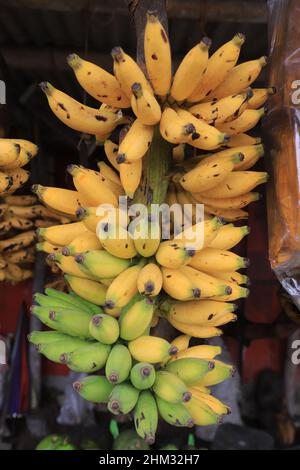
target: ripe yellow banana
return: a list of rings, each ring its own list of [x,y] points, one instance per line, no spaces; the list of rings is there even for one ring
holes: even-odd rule
[[[238,117],[232,121],[218,124],[218,129],[228,135],[233,135],[246,132],[256,126],[259,121],[265,114],[265,107],[257,109],[247,109]]]
[[[73,256],[80,253],[90,250],[97,250],[102,248],[102,245],[96,234],[88,230],[73,239],[69,244],[62,249],[63,256],[69,256],[69,255]]]
[[[132,85],[132,89],[131,106],[134,113],[139,120],[141,122],[146,125],[153,125],[157,124],[160,120],[161,115],[161,111],[160,106],[153,94],[147,90],[143,90],[142,85],[136,82]]]
[[[234,253],[230,251],[207,247],[207,248],[198,251],[189,262],[190,266],[198,270],[210,273],[212,271],[233,271],[245,268],[249,265],[249,260]]]
[[[260,59],[245,62],[238,65],[233,68],[227,75],[224,81],[209,95],[210,99],[215,98],[220,99],[226,96],[231,95],[235,93],[239,93],[243,90],[249,87],[256,79],[261,71],[262,68],[267,64],[267,60],[265,56],[258,58]]]
[[[205,205],[205,213],[207,214],[214,215],[220,218],[225,221],[230,222],[238,221],[240,220],[247,219],[249,214],[245,211],[241,209],[219,209],[215,207],[211,206]]]
[[[122,227],[117,225],[103,222],[105,223],[100,223],[100,227],[97,231],[97,235],[101,242],[103,248],[113,255],[119,258],[126,259],[130,259],[136,256],[137,252],[135,247],[134,242],[129,233],[126,229]]]
[[[169,321],[174,320],[177,322],[185,323],[191,325],[199,325],[204,324],[209,327],[211,319],[212,320],[219,315],[235,312],[236,307],[234,304],[226,302],[219,302],[212,300],[206,299],[204,300],[200,300],[180,302],[165,301],[160,307],[160,309]]]
[[[161,362],[166,356],[171,356],[177,353],[177,348],[164,339],[159,337],[149,336],[141,336],[134,340],[129,342],[128,347],[130,352],[132,356],[136,361],[143,362],[148,362],[152,364]]]
[[[215,127],[210,125],[203,120],[197,118],[192,114],[188,111],[184,109],[178,108],[177,113],[187,124],[192,123],[195,128],[195,132],[192,134],[191,139],[187,142],[194,147],[205,150],[209,150],[214,149],[224,143],[228,142],[228,136],[224,133]]]
[[[202,386],[206,387],[212,386],[222,382],[227,379],[233,376],[235,372],[235,368],[231,365],[230,365],[218,360],[213,360],[215,367],[211,370],[200,380],[191,385],[194,386]]]
[[[248,102],[248,108],[251,109],[257,109],[264,105],[267,100],[269,96],[273,95],[277,92],[275,87],[271,87],[269,88],[256,88],[252,89],[253,93],[253,95]]]
[[[140,264],[137,264],[128,268],[117,276],[108,287],[106,295],[106,299],[105,304],[107,309],[121,308],[128,304],[131,300],[138,292],[137,284],[137,280],[142,267]]]
[[[142,172],[142,158],[137,160],[129,163],[123,163],[119,164],[119,169],[122,186],[127,196],[132,199],[134,196],[135,192],[139,185],[141,180]]]
[[[110,188],[106,183],[106,179],[96,172],[92,171],[86,173],[85,169],[75,165],[68,165],[67,171],[72,175],[74,184],[80,196],[89,202],[88,206],[98,206],[102,204],[109,204],[114,207],[118,207],[118,200],[116,195]]]
[[[97,165],[101,174],[102,175],[108,180],[119,186],[121,186],[121,182],[119,177],[113,169],[103,161],[99,161],[98,163],[97,161]]]
[[[208,360],[214,359],[215,357],[216,356],[221,354],[222,350],[220,346],[204,345],[197,345],[199,346],[194,346],[180,351],[175,355],[171,358],[169,362],[171,362],[178,359],[189,358],[207,359]]]
[[[171,52],[169,40],[165,30],[159,19],[156,11],[147,11],[147,20],[144,35],[144,50],[145,60],[148,76],[155,93],[163,98],[170,90],[172,70],[171,57]]]
[[[245,207],[251,203],[251,202],[256,201],[260,198],[260,194],[256,192],[250,192],[238,197],[221,199],[222,198],[212,198],[200,197],[201,202],[206,205],[213,207],[216,209],[221,209],[230,210],[241,209]]]
[[[248,286],[249,284],[249,277],[236,271],[227,272],[215,271],[211,271],[211,274],[214,276],[224,280],[228,282],[235,283],[238,285],[244,285]]]
[[[57,251],[54,253],[52,253],[48,255],[47,259],[51,263],[55,263],[63,273],[68,274],[84,279],[93,279],[93,276],[85,273],[82,269],[81,271],[80,265],[75,261],[74,257],[61,255],[63,254]]]
[[[204,192],[203,191],[203,195],[208,197],[223,198],[228,198],[237,197],[249,192],[253,190],[257,186],[267,181],[268,175],[266,172],[242,171],[236,171],[229,174],[218,186]]]
[[[16,169],[20,167],[22,167],[29,163],[37,152],[37,150],[34,153],[34,154],[28,151],[23,147],[21,146],[20,152],[17,159],[13,161],[13,162],[6,165],[5,165],[4,169],[6,170],[11,169]],[[37,146],[35,146],[36,148],[37,149]]]
[[[250,230],[248,226],[243,226],[237,227],[232,224],[227,224],[220,227],[218,232],[215,238],[209,243],[208,247],[224,250],[230,250],[240,242],[245,236],[249,234]]]
[[[87,229],[96,234],[98,224],[101,223],[110,222],[110,218],[112,215],[116,217],[115,221],[113,217],[113,221],[125,228],[128,224],[128,214],[124,211],[119,209],[115,211],[107,210],[108,211],[103,210],[97,216],[97,207],[87,207],[85,208],[81,207],[76,213],[77,218],[84,224]]]
[[[53,245],[55,245],[63,247],[68,245],[77,237],[83,236],[84,234],[88,233],[88,230],[82,222],[77,222],[73,223],[53,226],[46,228],[42,228],[38,230],[38,235]]]
[[[212,242],[217,235],[221,227],[222,229],[222,224],[221,220],[215,217],[196,223],[196,224],[185,229],[174,237],[174,240],[184,242],[190,247],[194,246],[195,249],[198,250],[211,245]]]
[[[239,116],[246,108],[248,104],[250,97],[254,94],[250,88],[248,91],[237,94],[231,95],[223,98],[219,100],[214,100],[203,103],[197,104],[189,108],[189,112],[191,112],[196,118],[205,120],[209,124],[217,126],[222,123],[228,120],[231,120]]]
[[[102,135],[106,133],[112,132],[122,119],[123,116],[120,110],[112,119],[112,114],[105,110],[101,110],[89,107],[77,101],[68,95],[52,86],[49,82],[42,82],[40,86],[42,90],[46,95],[50,108],[59,120],[60,119],[67,126],[77,131],[89,134]]]
[[[97,305],[103,306],[105,303],[105,299],[107,287],[99,282],[92,280],[88,279],[84,279],[75,275],[70,274],[66,274],[65,278],[72,290],[78,295],[84,299]]]
[[[203,272],[197,270],[189,266],[181,266],[180,270],[194,285],[198,292],[199,298],[209,298],[213,296],[222,295],[227,295],[231,294],[232,289],[229,285],[210,275]]]
[[[21,206],[15,205],[9,205],[7,212],[7,215],[13,217],[18,217],[30,219],[34,218],[41,215],[41,211],[40,209],[44,206],[40,205]]]
[[[9,139],[6,139],[2,138],[1,140],[0,138],[0,166],[1,168],[14,163],[16,162],[20,153],[21,149],[20,145]]]
[[[141,83],[143,89],[147,89],[151,94],[152,89],[144,74],[136,62],[127,54],[123,51],[121,47],[116,47],[112,49],[111,54],[113,58],[114,62],[114,73],[123,91],[129,100],[130,98],[131,100],[132,92],[131,86],[136,82]]]
[[[4,193],[10,189],[12,187],[13,183],[13,179],[8,174],[1,171],[0,172],[0,194],[3,193]]]
[[[33,158],[38,152],[38,146],[32,142],[29,141],[24,139],[0,139],[0,141],[5,140],[10,140],[14,143],[18,145],[20,145],[21,149],[23,149],[27,152],[29,152],[32,156]]]
[[[171,143],[176,144],[186,143],[191,141],[192,137],[196,130],[194,125],[190,122],[186,122],[186,119],[181,118],[175,110],[169,107],[166,107],[163,112],[161,117],[160,124],[160,132],[162,137],[167,141]]]
[[[192,243],[191,247],[188,246],[188,242],[184,241],[168,240],[167,241],[161,242],[157,251],[155,255],[157,263],[167,268],[176,269],[186,264],[189,264],[191,260],[194,256],[196,252]]]
[[[235,282],[231,282],[226,280],[227,285],[228,285],[230,289],[230,293],[224,295],[220,295],[211,297],[211,299],[219,301],[229,302],[234,301],[241,298],[245,298],[248,297],[249,293],[249,289],[236,284]],[[222,282],[226,282],[223,279],[222,278]]]
[[[179,66],[175,74],[171,88],[170,93],[172,97],[176,101],[184,101],[198,86],[201,82],[206,67],[208,62],[208,53],[211,42],[210,38],[205,37],[186,54]]]
[[[185,323],[177,322],[176,320],[172,319],[171,318],[170,323],[170,324],[179,331],[187,335],[189,335],[198,338],[209,338],[222,335],[222,331],[218,328],[211,326],[198,325],[194,324],[192,325]]]
[[[54,245],[45,240],[36,244],[36,250],[38,251],[42,251],[49,254],[59,252],[61,252],[61,247]]]
[[[125,136],[121,142],[119,146],[117,160],[118,164],[124,163],[133,162],[143,157],[147,151],[151,144],[154,129],[153,126],[146,125],[142,123],[139,119],[136,119]]]
[[[248,136],[250,135],[243,133],[242,133],[235,135],[231,136],[230,140],[226,143],[226,147],[233,148],[231,147],[245,146],[252,145],[256,145],[261,143],[261,139],[260,137],[256,137]]]
[[[201,81],[197,87],[187,98],[189,102],[198,102],[205,98],[210,98],[212,92],[218,85],[223,83],[226,77],[235,65],[238,59],[240,53],[240,49],[245,40],[245,36],[239,32],[229,41],[223,45],[209,58],[206,70],[204,73]],[[229,93],[224,96],[231,95]]]
[[[4,191],[3,190],[3,195],[8,195],[15,192],[15,191],[21,187],[28,181],[30,174],[30,173],[22,168],[17,168],[13,169],[5,169],[5,175],[7,175],[10,179],[11,183],[8,188]]]
[[[180,183],[182,187],[186,190],[194,193],[198,191],[205,191],[215,187],[221,183],[234,169],[236,165],[243,161],[244,157],[242,153],[238,153],[228,156],[212,156],[204,159],[192,170],[182,176]]]
[[[230,413],[230,409],[227,405],[223,404],[220,400],[213,396],[204,392],[200,391],[196,388],[192,387],[189,387],[189,390],[192,394],[192,396],[209,407],[213,412],[220,416],[225,415]]]
[[[221,422],[220,416],[211,409],[205,402],[200,400],[193,396],[191,400],[184,404],[192,418],[195,425],[200,426],[204,426],[217,424]]]
[[[160,292],[162,288],[163,280],[162,274],[160,269],[158,265],[152,262],[150,262],[141,268],[138,274],[137,281],[137,287],[140,294],[148,296],[157,296]]]
[[[117,171],[119,171],[119,165],[117,162],[118,149],[118,145],[108,139],[107,138],[104,142],[104,151],[106,156],[108,160]]]
[[[78,81],[84,90],[100,102],[104,102],[111,106],[118,108],[126,108],[130,107],[130,101],[122,90],[116,78],[111,74],[102,68],[81,58],[75,54],[71,54],[67,57],[67,61],[73,70]]]
[[[34,243],[36,240],[36,234],[34,230],[30,230],[25,232],[24,232],[8,239],[2,240],[0,240],[0,251],[2,254],[10,252],[19,251],[19,250],[27,247]]]
[[[89,205],[85,199],[76,191],[66,189],[51,187],[47,187],[36,184],[32,186],[32,190],[38,197],[41,202],[44,203],[47,207],[66,215],[75,216],[76,210],[80,207],[86,207]]]

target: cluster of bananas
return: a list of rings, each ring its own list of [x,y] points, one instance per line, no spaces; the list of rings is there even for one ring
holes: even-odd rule
[[[181,335],[170,343],[163,338],[150,336],[149,332],[154,312],[154,302],[148,298],[137,296],[123,308],[119,321],[115,318],[104,313],[100,307],[72,293],[68,294],[51,289],[46,289],[45,294],[35,294],[35,304],[31,311],[46,325],[56,331],[34,331],[29,336],[29,341],[36,345],[38,351],[54,362],[65,364],[75,372],[93,373],[105,367],[105,375],[90,375],[74,383],[74,389],[84,398],[96,403],[106,403],[109,411],[115,415],[133,412],[136,432],[150,444],[154,442],[159,415],[170,424],[177,426],[205,425],[218,423],[222,416],[230,412],[229,408],[210,394],[210,387],[230,377],[234,368],[214,358],[221,353],[221,347],[204,345],[189,347],[190,335]]]
[[[0,138],[0,197],[12,194],[26,183],[29,177],[29,172],[22,168],[38,153],[38,147],[33,143],[29,141],[21,139]]]

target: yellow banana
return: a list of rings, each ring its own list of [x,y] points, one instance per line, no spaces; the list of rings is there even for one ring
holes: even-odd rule
[[[178,240],[186,243],[190,247],[194,246],[195,249],[198,250],[210,245],[214,238],[217,236],[218,232],[222,226],[222,222],[216,217],[202,221],[201,221],[177,234],[174,238],[174,240]]]
[[[235,368],[231,365],[230,365],[218,360],[213,360],[215,367],[204,375],[202,379],[196,382],[191,386],[212,386],[222,382],[227,379],[233,376],[235,372]]]
[[[247,109],[237,118],[232,121],[218,124],[218,129],[228,135],[233,135],[246,132],[256,126],[260,119],[264,116],[266,111],[264,107],[257,109]]]
[[[117,171],[119,171],[119,165],[117,162],[118,149],[118,145],[108,139],[107,138],[104,142],[104,151],[106,156],[108,160]]]
[[[142,266],[138,264],[130,267],[121,273],[115,278],[107,289],[106,298],[105,304],[107,309],[121,308],[128,304],[131,300],[138,292],[137,284],[137,280],[140,272],[142,268]]]
[[[0,141],[5,140],[10,140],[14,143],[21,146],[21,148],[28,152],[34,157],[38,152],[38,146],[32,142],[29,141],[24,139],[0,139]]]
[[[194,285],[198,293],[199,298],[209,298],[213,296],[229,295],[232,291],[232,289],[229,285],[218,279],[203,272],[197,270],[189,266],[183,266],[179,269],[185,276],[189,278]]]
[[[75,216],[77,209],[81,207],[86,207],[89,205],[85,199],[76,191],[66,189],[51,187],[47,187],[36,184],[32,186],[32,190],[38,197],[40,201],[44,203],[47,207],[66,215]]]
[[[262,69],[267,63],[267,58],[264,56],[259,59],[245,62],[238,65],[233,68],[227,75],[224,81],[216,88],[212,92],[209,96],[210,99],[215,98],[220,99],[226,96],[238,93],[247,88],[255,81]]]
[[[129,163],[121,163],[119,166],[120,177],[123,189],[124,189],[125,193],[131,200],[134,196],[135,192],[139,185],[141,180],[142,172],[142,158],[137,160]]]
[[[145,233],[144,230],[144,223],[143,221],[137,225],[134,230],[134,240],[133,240],[135,248],[138,254],[143,257],[148,258],[154,255],[157,251],[160,244],[161,236],[161,230],[160,226],[153,221],[149,222],[145,220]]]
[[[265,172],[243,171],[236,171],[229,174],[218,186],[204,192],[203,195],[208,197],[221,198],[228,198],[237,197],[249,192],[253,190],[256,186],[266,182],[269,175]]]
[[[8,175],[8,174],[1,171],[0,172],[0,194],[5,192],[9,190],[12,186],[13,185],[13,181],[12,177]]]
[[[236,271],[229,272],[219,271],[211,271],[211,274],[214,276],[224,280],[228,282],[235,283],[239,285],[249,285],[249,280],[248,276],[242,274]]]
[[[248,136],[250,135],[243,133],[242,133],[235,135],[231,136],[229,141],[225,145],[230,148],[235,147],[241,146],[256,145],[261,143],[261,139],[260,137],[256,137]]]
[[[61,252],[61,247],[54,245],[45,240],[36,244],[36,247],[37,251],[42,251],[49,254],[59,252]]]
[[[153,11],[147,11],[147,20],[144,35],[144,50],[145,60],[148,76],[155,93],[160,96],[163,97],[168,94],[170,88],[172,71],[171,56],[171,52],[169,40],[165,30],[158,17],[157,12]]]
[[[47,260],[48,260],[52,263],[54,262],[59,268],[63,273],[68,274],[84,279],[93,279],[93,276],[91,275],[86,274],[82,269],[81,271],[80,265],[75,261],[74,257],[68,256],[63,256],[61,252],[56,251],[55,253],[52,253],[48,255]]]
[[[199,119],[194,116],[189,111],[179,108],[178,107],[177,113],[187,124],[192,123],[195,128],[195,132],[192,134],[191,138],[188,143],[194,147],[201,149],[206,150],[214,149],[220,145],[228,141],[228,136],[224,133],[215,127],[210,125],[203,120]]]
[[[172,319],[168,321],[170,322],[170,324],[179,331],[185,334],[190,335],[197,338],[209,338],[222,335],[222,330],[218,328],[212,326],[198,325],[194,324],[192,325],[185,323],[175,321],[177,320]]]
[[[175,163],[180,163],[184,161],[185,153],[185,144],[183,143],[181,144],[179,144],[172,149],[172,158]]]
[[[173,356],[175,357],[182,351],[188,349],[191,337],[192,336],[186,335],[179,335],[170,343],[176,347],[177,347],[178,352]]]
[[[171,96],[177,101],[184,101],[198,86],[201,82],[206,67],[208,62],[208,53],[211,42],[210,38],[205,37],[185,55],[176,72],[174,77],[170,92]]]
[[[113,255],[120,258],[125,259],[130,259],[136,256],[137,252],[135,247],[134,242],[129,233],[126,229],[118,225],[103,222],[97,231],[97,235],[101,242],[103,248]]]
[[[22,195],[18,196],[14,195],[9,196],[5,197],[5,203],[9,205],[10,206],[31,206],[35,204],[37,200],[36,196],[32,195]]]
[[[151,87],[144,74],[136,62],[127,54],[123,51],[121,47],[116,47],[112,49],[111,54],[113,58],[114,62],[114,73],[121,87],[127,98],[131,99],[132,93],[132,85],[136,82],[141,83],[142,87],[148,90],[151,94],[152,90]]]
[[[66,274],[65,278],[72,290],[78,295],[84,299],[97,305],[103,306],[105,303],[105,299],[107,287],[99,282],[92,280],[88,279],[84,279],[75,275],[70,274]]]
[[[157,296],[160,292],[162,288],[163,280],[162,274],[160,269],[158,265],[152,262],[150,262],[141,268],[138,274],[137,281],[137,287],[140,294],[148,296]]]
[[[242,153],[239,153],[228,156],[212,156],[204,159],[192,170],[182,176],[180,183],[182,187],[186,190],[194,193],[200,190],[205,191],[215,187],[221,183],[234,169],[236,165],[243,161],[244,157]]]
[[[19,217],[29,219],[35,218],[38,216],[42,215],[41,212],[42,205],[22,206],[9,205],[9,207],[7,211],[7,214],[12,217]]]
[[[119,225],[125,228],[128,224],[128,214],[124,211],[120,209],[111,211],[108,207],[108,211],[102,210],[97,214],[97,207],[87,207],[85,208],[81,207],[76,213],[77,218],[84,224],[87,229],[96,234],[98,224],[101,223],[110,222],[111,215],[113,217],[113,221]]]
[[[16,169],[20,167],[22,167],[29,163],[37,152],[37,150],[36,149],[34,153],[34,154],[28,151],[23,147],[21,146],[20,152],[17,159],[13,161],[13,162],[6,165],[5,165],[4,169],[6,170],[11,169]],[[35,146],[36,148],[37,149],[37,146]]]
[[[96,234],[88,230],[73,239],[69,244],[62,249],[63,256],[69,256],[69,255],[73,256],[80,253],[90,250],[97,250],[102,248],[102,245]]]
[[[160,132],[162,137],[167,141],[171,143],[176,144],[186,143],[191,141],[192,137],[196,130],[194,125],[190,122],[186,122],[186,119],[182,119],[175,110],[169,107],[166,107],[163,112],[161,117],[160,124]]]
[[[71,54],[67,57],[67,61],[73,70],[78,81],[84,90],[100,102],[104,102],[111,106],[118,108],[126,108],[130,107],[130,101],[122,90],[116,78],[111,74],[102,68],[81,58],[75,54]]]
[[[46,95],[49,106],[58,119],[59,119],[67,126],[77,131],[89,134],[104,134],[108,132],[112,132],[119,123],[122,118],[122,112],[115,114],[113,119],[111,118],[111,114],[105,111],[89,107],[77,101],[68,95],[52,86],[49,82],[42,82],[40,86],[42,90]]]
[[[216,216],[227,222],[232,222],[240,220],[247,219],[249,214],[245,211],[241,209],[221,209],[211,206],[205,205],[205,213],[208,214]]]
[[[253,95],[248,102],[248,108],[251,109],[257,109],[264,105],[267,100],[269,96],[273,95],[277,92],[275,87],[271,87],[269,88],[256,88],[252,89],[253,93]]]
[[[212,271],[233,271],[245,268],[249,265],[249,260],[234,253],[230,251],[207,247],[207,248],[198,251],[189,262],[190,266],[198,270],[210,273]]]
[[[177,353],[177,348],[164,339],[159,337],[149,336],[141,336],[134,340],[129,342],[128,347],[130,352],[132,356],[136,361],[143,362],[148,362],[152,364],[161,362],[166,356],[171,356]]]
[[[200,391],[196,388],[192,387],[189,387],[189,390],[192,394],[192,396],[209,407],[213,412],[220,416],[225,415],[230,413],[230,409],[227,405],[223,404],[220,400],[213,396],[204,392]]]
[[[153,94],[147,90],[143,90],[142,85],[136,82],[132,85],[132,89],[131,106],[134,113],[139,120],[141,122],[145,125],[153,125],[157,124],[160,120],[161,115],[161,111],[160,106]]]
[[[17,235],[8,239],[2,240],[0,240],[0,252],[5,253],[9,252],[18,251],[29,246],[35,242],[36,238],[36,234],[34,230],[30,230]]]
[[[68,245],[77,237],[82,236],[88,232],[88,230],[82,222],[76,222],[68,224],[60,225],[56,225],[51,227],[39,229],[38,231],[38,235],[53,245],[55,245],[63,247]]]
[[[204,324],[209,327],[211,319],[212,320],[219,315],[235,312],[236,308],[234,304],[226,302],[219,302],[209,299],[201,300],[179,302],[165,301],[160,307],[160,309],[169,321],[174,320],[177,322],[185,323],[191,325],[200,325]]]
[[[219,100],[214,100],[203,103],[197,104],[189,108],[189,112],[191,112],[196,118],[205,120],[209,124],[217,126],[225,121],[233,119],[239,116],[246,108],[248,104],[249,100],[253,94],[252,90],[250,88],[248,91],[237,94],[231,95],[223,98]]]
[[[252,202],[256,201],[260,198],[260,194],[256,192],[250,192],[238,197],[232,198],[223,198],[225,199],[217,198],[211,198],[201,197],[199,198],[203,204],[213,207],[217,209],[241,209],[247,206]]]
[[[155,255],[157,263],[167,268],[176,269],[186,264],[190,263],[196,252],[192,243],[191,247],[188,246],[188,242],[184,241],[168,240],[167,241],[161,242],[157,251]]]
[[[204,345],[197,345],[180,351],[175,355],[171,358],[169,362],[171,362],[178,359],[189,358],[207,359],[208,360],[216,358],[214,357],[221,354],[222,350],[220,346]]]
[[[249,293],[249,289],[236,284],[235,282],[231,282],[227,280],[226,281],[220,278],[221,282],[226,282],[230,290],[230,292],[229,292],[224,295],[220,295],[211,297],[211,299],[219,301],[229,302],[234,301],[241,298],[245,298],[248,297]]]
[[[21,149],[20,145],[9,139],[5,139],[4,138],[0,139],[0,168],[12,164],[17,160],[20,153]]]
[[[98,167],[101,175],[105,177],[108,180],[119,186],[121,186],[121,182],[119,177],[113,169],[103,161],[100,161],[96,163]]]
[[[121,142],[119,146],[117,160],[118,164],[124,163],[133,162],[143,157],[147,151],[151,144],[154,129],[153,126],[146,125],[142,123],[139,119],[136,119],[125,136]]]
[[[218,424],[221,422],[220,416],[216,413],[204,402],[193,396],[191,400],[184,404],[192,418],[195,425],[200,426],[204,426]]]
[[[29,220],[25,218],[22,218],[13,216],[8,219],[10,221],[12,228],[19,230],[28,230],[32,228],[34,224],[32,220]]]
[[[249,234],[250,230],[248,226],[243,226],[237,227],[232,224],[227,224],[220,227],[218,232],[215,238],[209,243],[208,247],[224,250],[230,250],[240,242],[245,236]]]
[[[18,168],[14,169],[5,169],[5,175],[6,175],[11,179],[11,183],[8,188],[4,191],[3,190],[3,195],[7,195],[13,193],[18,189],[24,185],[28,180],[30,175],[30,173],[22,168]]]
[[[222,84],[229,73],[235,65],[238,59],[240,53],[240,49],[245,40],[245,36],[239,32],[229,41],[223,45],[209,58],[206,70],[203,75],[201,82],[199,84],[187,98],[189,102],[198,102],[205,98],[209,99],[213,90],[220,84]],[[230,95],[232,93],[229,93],[224,96]]]

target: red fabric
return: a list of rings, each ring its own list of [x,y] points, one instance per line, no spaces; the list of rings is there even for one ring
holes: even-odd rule
[[[245,383],[256,381],[255,380],[260,372],[266,369],[271,369],[280,373],[283,369],[285,358],[286,341],[275,338],[265,339],[253,340],[249,346],[244,349],[243,360],[243,370],[242,378]]]

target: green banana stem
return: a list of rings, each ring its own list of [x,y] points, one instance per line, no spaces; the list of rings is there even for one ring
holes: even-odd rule
[[[152,143],[147,153],[143,158],[143,171],[140,185],[137,190],[132,203],[140,203],[150,207],[151,204],[162,204],[165,200],[167,190],[169,182],[168,179],[168,175],[171,159],[171,145],[162,138],[159,130],[159,126],[156,126],[154,132]]]

